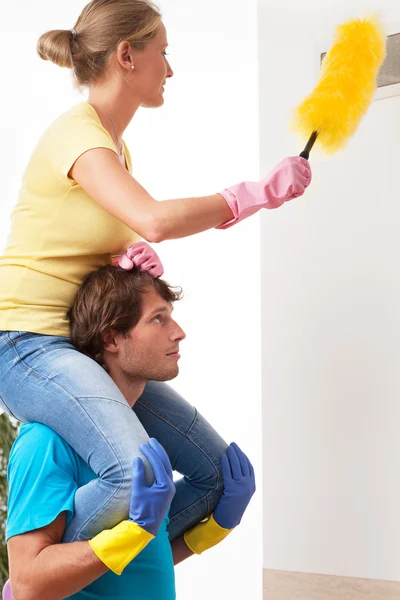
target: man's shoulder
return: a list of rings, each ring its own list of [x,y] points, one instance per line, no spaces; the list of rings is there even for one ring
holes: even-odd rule
[[[10,453],[10,462],[29,459],[31,461],[35,459],[44,460],[50,458],[59,464],[71,464],[71,466],[76,466],[78,460],[78,456],[72,448],[62,437],[49,427],[40,423],[26,423],[21,426]]]
[[[49,428],[39,423],[23,424],[11,450],[7,472],[9,486],[6,536],[7,540],[11,537],[39,529],[52,523],[61,512],[67,512],[67,519],[71,519],[74,512],[74,498],[79,479],[79,468],[75,453],[69,445],[56,433]]]
[[[22,445],[31,444],[39,444],[37,445],[46,444],[66,444],[62,437],[49,427],[43,424],[35,422],[25,423],[21,425],[15,441]]]

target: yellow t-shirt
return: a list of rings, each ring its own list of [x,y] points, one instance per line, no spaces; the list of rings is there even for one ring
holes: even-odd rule
[[[0,330],[25,331],[52,335],[69,336],[69,327],[66,315],[83,280],[88,273],[110,263],[113,255],[119,254],[140,237],[106,211],[87,194],[68,174],[75,161],[87,150],[95,148],[107,148],[117,153],[116,147],[110,135],[102,125],[94,108],[85,101],[61,116],[47,129],[34,151],[24,174],[19,198],[12,215],[11,229],[4,254],[0,258]],[[124,145],[127,165],[131,173],[132,166],[128,148]]]

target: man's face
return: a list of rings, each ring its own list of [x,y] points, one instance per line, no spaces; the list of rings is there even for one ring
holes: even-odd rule
[[[119,335],[120,351],[117,358],[117,364],[126,378],[135,381],[168,381],[176,377],[179,372],[178,361],[180,357],[179,352],[179,343],[186,337],[184,332],[172,317],[173,306],[165,300],[152,288],[149,288],[143,293],[142,304],[142,314],[138,323],[130,330],[126,336]]]

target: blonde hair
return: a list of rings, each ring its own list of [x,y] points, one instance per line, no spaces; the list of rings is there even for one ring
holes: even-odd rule
[[[37,45],[37,51],[42,60],[48,60],[62,67],[73,69],[74,80],[78,87],[87,87],[99,80],[103,74],[108,61],[120,42],[125,40],[129,42],[133,48],[140,50],[144,48],[148,42],[156,36],[158,28],[161,22],[161,15],[156,5],[147,0],[92,0],[83,10],[72,30],[54,30],[44,33],[39,39]]]

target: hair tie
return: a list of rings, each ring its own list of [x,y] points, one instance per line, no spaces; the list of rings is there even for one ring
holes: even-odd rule
[[[70,30],[71,34],[74,40],[75,38],[76,40],[77,34],[77,33],[75,29],[74,28]]]

